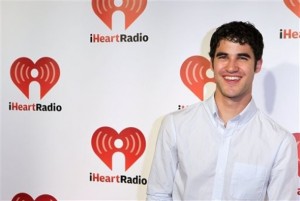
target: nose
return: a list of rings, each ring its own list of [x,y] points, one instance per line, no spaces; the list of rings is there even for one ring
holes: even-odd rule
[[[228,65],[226,67],[226,71],[229,72],[237,72],[239,68],[238,66],[238,62],[234,59],[229,59]]]

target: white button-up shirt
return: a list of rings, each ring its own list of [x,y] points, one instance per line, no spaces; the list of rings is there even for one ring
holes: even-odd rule
[[[297,167],[297,146],[293,135],[285,130],[264,114],[258,110],[253,100],[248,105],[239,115],[229,121],[225,127],[218,114],[214,98],[213,96],[207,100],[188,107],[186,109],[169,114],[163,120],[157,141],[156,149],[148,182],[147,193],[147,200],[227,200],[297,200],[297,188],[298,184]]]

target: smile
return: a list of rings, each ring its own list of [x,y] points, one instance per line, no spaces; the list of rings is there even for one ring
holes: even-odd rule
[[[240,80],[241,78],[242,77],[230,76],[225,76],[224,79],[227,80]]]

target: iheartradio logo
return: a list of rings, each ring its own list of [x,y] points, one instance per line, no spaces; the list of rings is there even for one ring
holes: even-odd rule
[[[199,99],[203,101],[204,97],[204,88],[206,84],[211,82],[215,83],[214,78],[208,76],[208,73],[210,69],[210,61],[204,57],[200,56],[191,56],[183,62],[183,63],[180,70],[180,75],[183,82]]]
[[[25,57],[21,57],[14,61],[12,65],[10,70],[10,74],[11,78],[14,83],[29,100],[29,87],[32,81],[37,81],[40,85],[40,99],[42,99],[52,88],[56,83],[59,79],[60,75],[60,70],[58,65],[56,61],[49,57],[45,57],[41,58],[34,63],[31,59]]]
[[[92,7],[95,13],[106,25],[110,29],[112,29],[112,17],[114,12],[118,11],[122,11],[125,17],[125,29],[127,29],[142,13],[145,9],[147,4],[147,0],[123,0],[121,5],[115,5],[115,0],[92,0]]]
[[[128,127],[123,130],[118,134],[113,128],[109,127],[99,127],[94,133],[92,137],[91,142],[93,150],[98,157],[112,170],[112,158],[114,153],[119,152],[123,153],[125,157],[125,171],[127,171],[141,156],[144,152],[146,147],[146,141],[144,136],[142,132],[136,128],[132,127]]]
[[[13,201],[57,201],[53,196],[46,194],[44,194],[39,196],[35,199],[34,199],[29,195],[26,193],[18,193],[20,194],[15,195],[12,200]]]
[[[297,16],[300,18],[300,1],[298,0],[284,0],[285,5]]]

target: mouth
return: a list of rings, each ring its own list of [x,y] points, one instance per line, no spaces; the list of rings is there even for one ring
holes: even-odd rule
[[[236,76],[224,76],[224,79],[227,81],[239,81],[241,78],[242,77]]]

